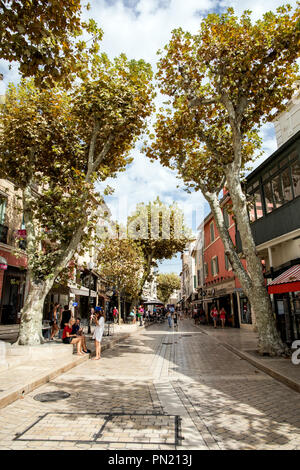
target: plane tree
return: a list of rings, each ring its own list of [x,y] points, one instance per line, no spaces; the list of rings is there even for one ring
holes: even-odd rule
[[[10,85],[7,90],[5,105],[0,108],[1,127],[0,138],[0,177],[11,180],[22,193],[22,201],[27,237],[27,246],[29,291],[22,310],[18,344],[23,345],[41,344],[42,340],[42,316],[44,300],[55,280],[70,263],[76,252],[83,252],[88,245],[97,220],[97,209],[102,202],[102,197],[95,189],[95,184],[122,171],[131,160],[129,153],[139,135],[144,131],[147,117],[151,114],[153,93],[151,67],[143,61],[130,61],[123,55],[111,61],[104,54],[92,56],[89,66],[82,67],[81,74],[71,89],[66,91],[62,86],[38,89],[32,80],[23,80],[18,86]]]
[[[277,9],[276,13],[269,12],[253,24],[250,11],[245,11],[239,19],[231,8],[224,14],[210,14],[202,21],[199,33],[193,35],[180,29],[174,30],[158,64],[158,78],[162,93],[169,95],[169,105],[162,108],[156,120],[154,144],[148,146],[147,153],[151,159],[160,159],[162,164],[177,170],[190,188],[201,190],[211,207],[226,254],[250,302],[255,315],[259,338],[258,349],[260,353],[274,355],[285,353],[285,348],[277,331],[270,301],[266,288],[260,260],[257,255],[249,221],[246,195],[241,184],[247,163],[253,161],[260,145],[258,131],[262,124],[273,119],[274,113],[282,110],[293,93],[293,85],[298,73],[296,61],[299,56],[300,25],[299,18],[300,7],[293,9],[288,5]],[[228,232],[220,205],[219,194],[224,185],[229,191],[232,203],[232,209],[242,241],[242,253],[247,262],[247,271],[243,266]]]

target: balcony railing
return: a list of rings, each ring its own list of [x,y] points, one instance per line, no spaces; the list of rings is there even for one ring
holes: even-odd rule
[[[7,244],[8,228],[8,227],[1,224],[0,225],[0,243],[2,243]]]

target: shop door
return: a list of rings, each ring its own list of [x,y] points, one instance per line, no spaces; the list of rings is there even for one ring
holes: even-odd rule
[[[23,306],[24,296],[25,279],[25,275],[19,274],[14,274],[15,269],[9,269],[5,272],[2,292],[1,315],[1,324],[15,324],[19,322],[18,314]]]

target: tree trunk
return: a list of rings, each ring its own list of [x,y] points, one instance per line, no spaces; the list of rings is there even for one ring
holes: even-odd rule
[[[118,293],[118,309],[119,315],[118,322],[120,326],[121,323],[121,304],[120,297],[120,293]]]
[[[152,252],[148,254],[146,263],[146,267],[143,274],[140,285],[140,289],[138,293],[138,297],[141,297],[143,290],[143,288],[150,274],[151,270],[151,265],[153,258],[153,252]]]
[[[19,335],[16,344],[21,345],[26,345],[30,346],[42,344],[44,343],[42,332],[42,325],[44,301],[53,284],[49,282],[33,283],[30,284],[29,292],[23,307],[22,311]]]
[[[242,286],[250,302],[254,314],[259,337],[258,349],[261,354],[278,355],[283,354],[287,349],[284,345],[277,330],[274,316],[272,310],[271,300],[268,294],[263,275],[261,262],[258,257],[251,229],[246,202],[246,197],[241,187],[239,171],[236,168],[234,163],[226,169],[226,184],[229,190],[233,206],[233,211],[235,215],[242,242],[243,251],[247,264],[247,270],[251,281],[250,286],[245,283],[244,279],[239,277]]]

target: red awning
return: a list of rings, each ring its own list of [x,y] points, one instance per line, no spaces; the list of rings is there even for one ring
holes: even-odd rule
[[[279,276],[274,279],[268,286],[268,294],[283,293],[300,291],[300,264],[293,266]]]

